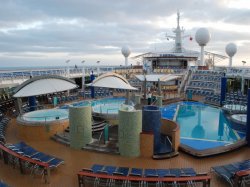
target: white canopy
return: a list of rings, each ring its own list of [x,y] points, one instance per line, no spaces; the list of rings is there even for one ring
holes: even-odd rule
[[[145,78],[144,75],[135,75],[135,77],[141,81],[144,81],[146,77],[146,80],[149,82],[157,82],[158,80],[158,78],[161,82],[165,82],[169,81],[174,80],[180,77],[179,75],[167,74],[151,74],[149,75],[145,75]]]
[[[63,77],[55,76],[40,76],[28,80],[26,81],[18,87],[15,91],[14,97],[26,97],[39,95],[57,92],[59,92],[72,89],[77,88],[77,85],[72,81]]]
[[[127,80],[123,77],[115,73],[107,73],[102,75],[93,81],[92,83],[88,84],[88,86],[101,87],[111,88],[118,89],[135,90],[137,90],[137,88],[131,86]]]

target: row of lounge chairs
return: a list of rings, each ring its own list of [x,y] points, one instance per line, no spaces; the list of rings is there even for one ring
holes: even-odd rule
[[[237,92],[232,92],[226,93],[226,99],[225,97],[226,102],[239,103],[245,103],[246,105],[247,101],[247,96],[243,95],[244,94],[240,91],[235,91]]]
[[[237,69],[231,68],[227,70],[227,74],[239,74],[243,73],[243,69]]]
[[[24,142],[21,141],[21,142],[14,144],[6,144],[6,148],[7,147],[13,151],[23,156],[28,157],[41,162],[48,163],[50,168],[55,168],[65,162],[63,160],[58,158],[41,152],[28,145]],[[34,167],[33,169],[35,169]]]
[[[0,104],[0,111],[2,111],[4,113],[8,112],[8,110],[14,107],[14,99],[7,99],[9,100],[1,101]]]
[[[0,144],[4,144],[6,141],[5,134],[6,132],[6,128],[10,120],[9,118],[5,117],[1,117],[0,122]]]
[[[45,178],[45,182],[49,182],[49,177],[50,173],[49,170],[56,168],[60,165],[64,163],[64,161],[54,156],[49,155],[39,151],[28,145],[24,142],[20,142],[15,144],[10,144],[0,145],[1,149],[0,150],[1,156],[0,158],[3,158],[5,164],[9,164],[13,166],[13,168],[19,168],[21,173],[25,173],[30,172],[30,175],[33,175],[38,174]]]
[[[225,165],[217,166],[211,168],[212,172],[213,171],[219,176],[227,181],[232,187],[237,186],[250,186],[250,160],[244,160],[246,161],[237,162]]]
[[[193,88],[188,88],[186,91],[186,93],[190,92],[194,95],[207,96],[212,96],[213,95],[213,91],[209,90],[203,90],[199,89],[195,88],[197,89]]]
[[[202,75],[207,75],[212,76],[210,75],[215,76],[224,76],[224,72],[218,71],[204,70],[197,70],[193,73],[195,74],[199,75],[197,74]]]
[[[111,91],[95,91],[95,95],[94,93],[96,99],[97,98],[104,97],[108,97],[112,96],[113,92]],[[84,95],[85,98],[91,98],[91,92],[90,91],[86,91]]]
[[[210,103],[217,105],[221,104],[220,103],[220,95],[218,94],[214,94],[210,95],[206,95],[205,100],[205,102]]]
[[[151,169],[131,168],[125,167],[107,166],[95,164],[90,168],[83,168],[78,174],[79,186],[83,186],[87,185],[94,186],[145,186],[179,186],[183,185],[184,186],[196,186],[203,183],[203,186],[210,186],[210,176],[207,175],[207,173],[198,173],[192,168],[183,168],[177,169],[179,168],[169,169]]]
[[[6,72],[0,73],[0,81],[3,80],[23,79],[29,79],[29,78],[34,76],[49,75],[56,75],[63,76],[68,72],[64,69],[55,69],[53,70],[44,70],[30,71],[10,72]],[[70,72],[70,74],[80,74],[82,73],[82,69],[74,68],[69,70]]]
[[[60,104],[61,103],[63,103],[76,100],[78,99],[78,96],[76,95],[68,95],[70,96],[62,95],[64,96],[60,96],[48,97],[48,102],[49,104],[53,104],[53,98],[56,97],[57,98],[57,102]]]
[[[192,71],[192,75],[190,78],[188,85],[186,86],[186,90],[192,90],[192,93],[195,95],[205,96],[210,95],[220,89],[220,82],[221,78],[224,74],[223,72],[211,71],[197,70],[193,72]],[[211,91],[212,92],[207,92],[207,91]]]
[[[220,82],[221,78],[220,76],[215,76],[211,75],[207,76],[209,75],[205,76],[197,75],[193,75],[192,80],[208,81],[213,81]]]
[[[211,90],[218,89],[220,88],[220,84],[219,83],[211,82],[207,82],[195,81],[191,81],[189,85],[189,87],[197,87],[211,89]]]

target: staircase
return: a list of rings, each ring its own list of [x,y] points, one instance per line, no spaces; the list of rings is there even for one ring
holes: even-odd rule
[[[178,92],[179,94],[184,91],[185,91],[185,87],[189,82],[189,80],[192,74],[192,71],[190,70],[188,70],[185,74],[183,78],[180,86],[178,90]]]
[[[115,154],[119,154],[118,144],[118,140],[110,138],[109,141],[108,140],[105,144],[103,143],[99,143],[101,142],[97,139],[93,139],[92,143],[88,144],[81,149],[88,150],[97,152],[108,153]]]

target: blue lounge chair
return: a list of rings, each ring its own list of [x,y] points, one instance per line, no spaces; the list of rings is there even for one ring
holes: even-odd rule
[[[102,170],[104,166],[103,165],[95,164],[94,164],[91,169],[92,169],[94,173],[98,173],[97,172]]]
[[[117,170],[117,172],[122,174],[123,176],[127,176],[129,172],[129,168],[127,167],[119,167]]]
[[[107,172],[108,175],[112,175],[116,170],[116,166],[105,166],[102,171]]]
[[[190,176],[196,176],[196,172],[195,171],[193,168],[182,168],[181,171],[182,174]]]
[[[233,175],[235,174],[227,170],[222,166],[214,166],[216,167],[212,167],[212,169],[216,174],[224,179],[233,187],[234,183],[233,182]]]
[[[51,160],[48,162],[50,168],[53,169],[51,168],[56,168],[60,165],[64,163],[64,161],[63,160],[58,158],[55,158]]]
[[[143,169],[137,168],[132,168],[129,174],[131,177],[131,175],[138,176],[142,176],[143,172]]]
[[[168,169],[158,169],[156,170],[159,177],[163,177],[171,175],[170,174],[170,170]]]

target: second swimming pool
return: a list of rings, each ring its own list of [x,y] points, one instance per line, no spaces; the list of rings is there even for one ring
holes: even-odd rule
[[[180,102],[169,105],[161,108],[162,113],[162,117],[173,120],[175,114],[178,106],[180,107],[177,114],[176,121],[180,125],[181,144],[186,145],[194,149],[198,150],[202,150],[219,147],[220,146],[226,146],[232,144],[240,139],[244,138],[244,134],[239,133],[231,128],[231,125],[224,115],[224,114],[220,108],[216,108],[202,103],[196,102],[185,102]]]

